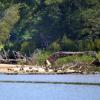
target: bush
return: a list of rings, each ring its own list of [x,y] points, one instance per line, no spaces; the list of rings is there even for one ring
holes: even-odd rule
[[[31,43],[27,41],[26,41],[22,43],[21,46],[21,52],[22,52],[30,56],[30,54],[32,54],[35,48],[35,44],[33,43]]]
[[[94,44],[92,40],[80,40],[77,42],[78,46],[78,50],[83,51],[94,50]]]
[[[35,61],[36,59],[36,64],[39,65],[44,65],[46,63],[44,63],[47,58],[51,55],[51,52],[46,51],[42,51],[41,54],[37,55]]]
[[[96,39],[95,42],[94,50],[95,49],[97,51],[99,51],[100,49],[100,39]]]
[[[66,35],[64,35],[61,42],[61,46],[62,50],[67,50],[65,51],[73,50],[71,51],[76,50],[76,43],[68,38],[67,39]]]
[[[49,47],[50,50],[55,51],[60,51],[61,49],[61,47],[59,43],[55,41],[55,42],[52,43]]]

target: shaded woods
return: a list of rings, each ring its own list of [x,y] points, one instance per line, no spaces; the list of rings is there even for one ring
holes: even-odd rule
[[[36,48],[43,49],[49,51],[58,51],[62,50],[69,51],[81,51],[92,50],[99,51],[100,49],[100,5],[100,1],[98,0],[0,0],[0,49],[4,48],[6,50],[10,49],[11,50],[19,51],[28,55],[31,55]]]

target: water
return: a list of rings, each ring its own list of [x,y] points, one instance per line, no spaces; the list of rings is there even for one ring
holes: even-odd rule
[[[71,81],[71,83],[77,82],[86,83],[100,83],[100,74],[96,75],[0,75],[0,100],[100,100],[100,86],[98,85],[93,85],[81,84],[83,85],[75,84],[70,84]],[[49,83],[40,83],[42,82],[51,82]],[[64,83],[69,83],[69,84],[62,84]],[[38,83],[35,83],[36,82]],[[62,83],[59,83],[60,82]],[[55,84],[56,83],[58,84]]]

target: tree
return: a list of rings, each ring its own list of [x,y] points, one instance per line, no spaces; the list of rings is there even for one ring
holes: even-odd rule
[[[14,25],[16,24],[20,17],[19,14],[19,9],[20,5],[14,5],[5,10],[4,15],[4,16],[0,21],[0,43],[3,44],[9,37],[11,31]]]

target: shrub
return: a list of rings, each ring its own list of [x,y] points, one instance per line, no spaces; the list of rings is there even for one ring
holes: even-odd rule
[[[66,37],[66,35],[64,35],[61,42],[61,46],[62,50],[66,50],[67,51],[72,50],[72,51],[76,49],[76,45],[75,42]]]
[[[61,47],[59,43],[55,41],[55,42],[52,43],[49,47],[50,50],[55,51],[60,51],[61,49]]]

